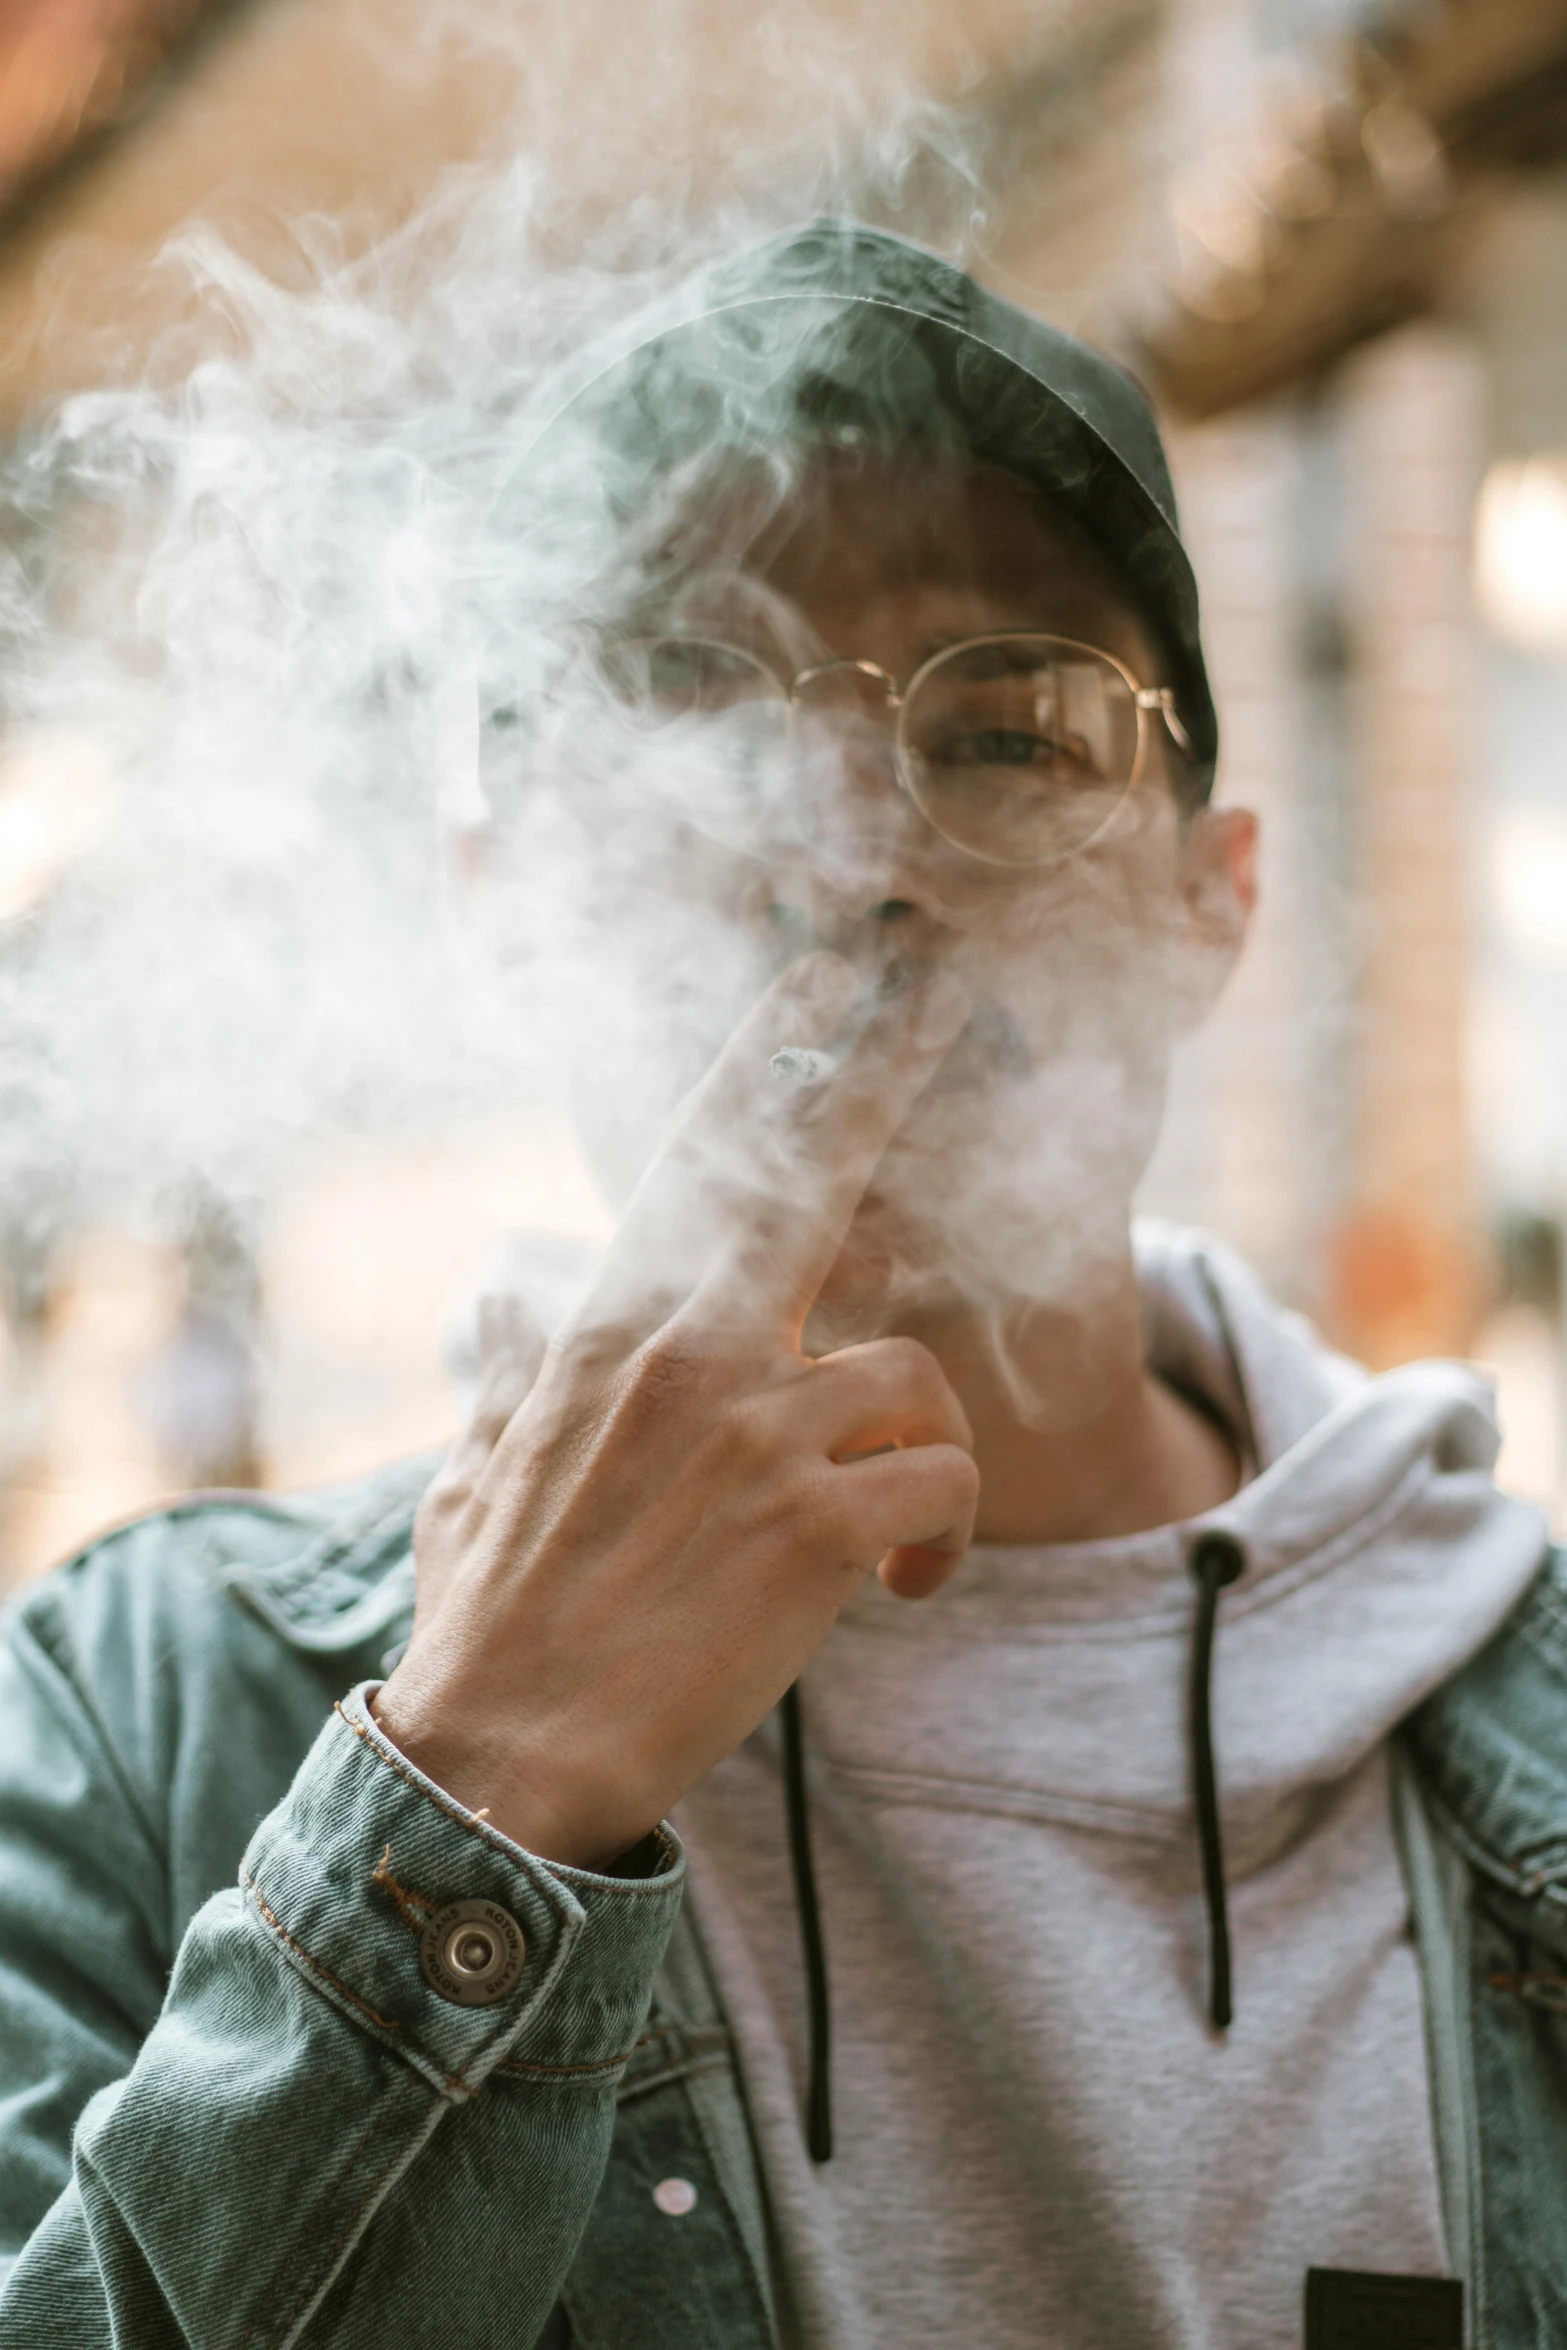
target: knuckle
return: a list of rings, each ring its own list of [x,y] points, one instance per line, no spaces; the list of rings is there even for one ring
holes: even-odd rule
[[[415,1515],[415,1537],[443,1529],[462,1514],[469,1498],[470,1486],[466,1473],[444,1467],[426,1489],[417,1507]]]
[[[743,1395],[729,1403],[722,1417],[721,1442],[731,1467],[743,1477],[756,1476],[771,1468],[780,1450],[774,1415],[769,1412],[763,1400],[755,1395]]]
[[[949,1442],[937,1442],[922,1446],[908,1447],[899,1458],[911,1476],[916,1476],[923,1483],[939,1486],[943,1492],[978,1492],[979,1473],[972,1455],[956,1444]]]
[[[713,1370],[716,1351],[704,1333],[690,1323],[667,1322],[639,1347],[632,1361],[632,1384],[638,1396],[658,1408],[681,1403],[705,1387]]]
[[[897,1336],[883,1342],[887,1349],[889,1366],[898,1382],[923,1400],[945,1393],[947,1385],[946,1377],[936,1357],[927,1346],[913,1337]]]
[[[622,1364],[632,1348],[627,1334],[614,1323],[594,1322],[576,1326],[557,1340],[556,1351],[560,1375],[568,1386],[593,1383]]]
[[[785,1487],[784,1503],[789,1532],[809,1554],[837,1562],[858,1561],[866,1546],[863,1515],[854,1505],[843,1480],[827,1462],[812,1461],[800,1464]]]
[[[430,1487],[416,1510],[413,1531],[413,1547],[416,1561],[423,1563],[443,1554],[459,1535],[467,1494],[452,1485]]]
[[[948,1457],[943,1465],[954,1500],[965,1510],[977,1509],[981,1488],[980,1470],[973,1456],[958,1446],[942,1448]]]
[[[976,1513],[980,1489],[979,1473],[972,1456],[954,1444],[937,1444],[909,1448],[898,1454],[895,1468],[889,1464],[888,1505],[897,1516],[907,1512],[911,1519],[929,1520],[933,1515],[959,1523]]]
[[[480,1410],[475,1414],[474,1434],[494,1450],[532,1393],[533,1382],[514,1373],[504,1380],[497,1380],[483,1398]]]

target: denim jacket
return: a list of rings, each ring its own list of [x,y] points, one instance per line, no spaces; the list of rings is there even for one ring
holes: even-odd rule
[[[409,1534],[425,1463],[362,1486],[348,1502],[201,1497],[111,1535],[23,1597],[0,1645],[0,2350],[281,2350],[298,2343],[341,2349],[768,2350],[777,2342],[766,2209],[726,2027],[681,1900],[684,1858],[665,1834],[641,1874],[599,1875],[541,1863],[457,1805],[380,1740],[364,1699],[406,1637],[414,1586]],[[1450,2263],[1468,2282],[1468,2341],[1489,2350],[1541,2350],[1567,2342],[1567,1560],[1557,1553],[1492,1645],[1405,1725],[1394,1777],[1421,1979]],[[427,1981],[418,1954],[431,1912],[470,1897],[502,1905],[523,1930],[521,1974],[489,2005],[456,2005]]]

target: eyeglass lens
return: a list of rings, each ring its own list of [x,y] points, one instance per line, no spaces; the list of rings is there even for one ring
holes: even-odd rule
[[[1114,664],[1091,650],[1069,647],[1054,639],[1019,637],[989,639],[955,649],[923,671],[905,705],[902,732],[906,783],[917,805],[943,837],[974,854],[1003,864],[1052,862],[1085,847],[1113,815],[1133,778],[1139,737],[1139,715],[1132,689]]]
[[[1132,783],[1139,740],[1139,714],[1129,682],[1108,658],[1057,639],[1019,635],[990,637],[954,648],[921,670],[899,713],[900,765],[908,793],[933,827],[952,844],[992,863],[1053,863],[1084,847],[1107,823]],[[674,749],[673,727],[686,756],[695,748],[695,721],[708,739],[702,763],[712,788],[720,776],[735,816],[775,795],[786,760],[790,712],[779,681],[757,657],[714,639],[640,639],[615,649],[611,681],[643,725]]]
[[[782,685],[764,663],[743,649],[712,640],[672,637],[631,640],[612,647],[606,670],[614,704],[632,735],[624,747],[633,760],[640,783],[701,832],[740,848],[753,847],[788,796],[791,713]]]

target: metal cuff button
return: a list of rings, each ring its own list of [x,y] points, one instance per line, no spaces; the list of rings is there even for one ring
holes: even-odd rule
[[[497,2003],[513,1989],[523,1970],[527,1950],[522,1929],[503,1906],[483,1898],[467,1898],[447,1904],[425,1925],[419,1940],[419,1963],[425,1980],[442,1997],[459,2006],[476,2007]]]

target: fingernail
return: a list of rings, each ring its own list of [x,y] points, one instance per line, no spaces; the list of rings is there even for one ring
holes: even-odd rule
[[[889,1002],[912,986],[928,967],[911,955],[903,954],[891,958],[880,972],[873,989],[874,1000],[879,1004]]]

